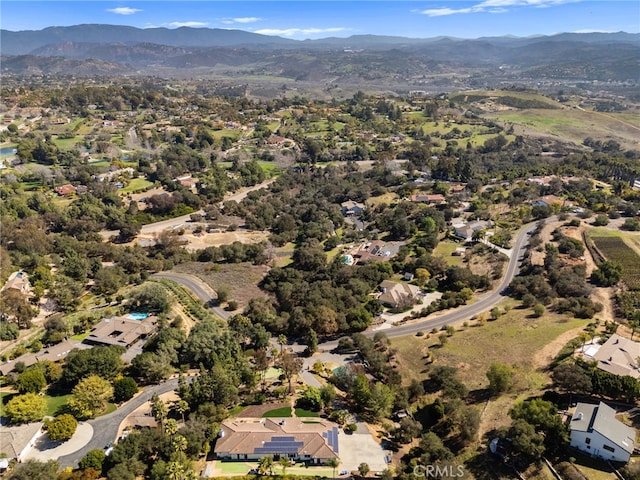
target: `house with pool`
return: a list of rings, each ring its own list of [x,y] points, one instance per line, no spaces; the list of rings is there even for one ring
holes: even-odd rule
[[[155,333],[157,326],[157,317],[142,313],[132,313],[125,316],[106,318],[100,321],[97,325],[92,328],[90,334],[83,340],[85,344],[102,346],[117,345],[129,348],[138,341],[145,339]]]

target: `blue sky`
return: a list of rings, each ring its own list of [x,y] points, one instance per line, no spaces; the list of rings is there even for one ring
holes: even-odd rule
[[[51,26],[65,26],[86,23],[98,23],[134,26],[140,28],[159,27],[176,28],[181,26],[237,29],[296,39],[338,37],[365,34],[390,35],[419,38],[426,38],[443,35],[465,38],[508,35],[525,36],[566,32],[605,32],[624,31],[634,33],[640,32],[640,0],[515,0],[367,1],[316,1],[310,0],[252,1],[126,1],[110,2],[86,0],[70,1],[22,1],[1,0],[0,5],[0,27],[9,30],[38,30]]]

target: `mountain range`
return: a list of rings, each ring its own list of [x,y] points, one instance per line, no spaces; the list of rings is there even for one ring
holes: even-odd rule
[[[142,29],[124,26],[94,24],[47,28],[39,31],[16,31],[0,30],[2,73],[17,75],[63,73],[78,76],[112,75],[158,75],[172,77],[202,76],[214,71],[232,76],[253,75],[290,79],[294,81],[388,83],[419,85],[421,77],[457,73],[470,78],[479,75],[511,78],[535,78],[543,80],[608,81],[637,81],[640,77],[640,34],[619,33],[568,33],[551,36],[519,37],[488,37],[469,40],[449,37],[411,38],[369,35],[301,41],[234,30],[183,27],[175,29],[158,28]]]

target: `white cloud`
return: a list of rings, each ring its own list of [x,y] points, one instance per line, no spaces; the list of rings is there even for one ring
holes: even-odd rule
[[[144,11],[143,10],[135,8],[125,7],[118,7],[116,8],[108,9],[105,11],[112,13],[122,15],[131,15],[140,12]]]
[[[173,28],[188,27],[205,27],[209,25],[207,22],[193,21],[188,21],[184,22],[172,22],[168,24],[168,26]]]
[[[228,24],[233,24],[238,23],[243,24],[254,23],[259,21],[263,19],[256,17],[237,17],[235,18],[224,19],[221,23]]]
[[[348,30],[348,29],[341,27],[331,27],[329,28],[300,28],[278,29],[265,29],[255,30],[255,33],[266,35],[272,35],[290,37],[294,36],[311,35],[329,33],[333,33],[342,32]]]
[[[504,13],[509,11],[509,7],[528,7],[545,8],[563,4],[576,2],[582,0],[485,0],[470,7],[456,9],[454,8],[444,7],[419,11],[419,13],[432,17],[443,16],[458,14],[479,13],[483,12],[494,13]]]

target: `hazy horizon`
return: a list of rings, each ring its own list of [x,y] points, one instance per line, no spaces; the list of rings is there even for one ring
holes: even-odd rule
[[[468,38],[499,36],[525,37],[563,33],[610,32],[640,33],[640,2],[623,0],[611,1],[569,0],[498,0],[421,2],[417,1],[257,1],[251,2],[229,1],[187,1],[84,2],[76,1],[6,1],[0,2],[1,28],[8,31],[41,30],[45,28],[90,24],[120,25],[141,28],[163,27],[172,29],[182,27],[231,29],[298,40],[337,37],[345,38],[355,35],[379,35],[415,38],[429,38],[441,36]]]

